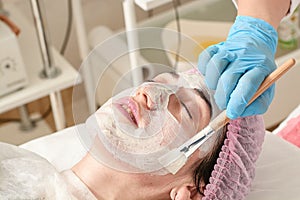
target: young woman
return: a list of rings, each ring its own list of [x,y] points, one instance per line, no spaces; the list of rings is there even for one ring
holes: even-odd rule
[[[52,199],[103,199],[108,200],[119,199],[138,200],[145,199],[149,200],[170,199],[182,200],[197,199],[243,199],[249,191],[255,172],[254,164],[260,151],[265,131],[261,116],[255,116],[234,120],[223,130],[213,136],[192,155],[181,169],[174,175],[169,172],[157,161],[163,154],[179,146],[205,127],[219,112],[212,100],[212,95],[204,86],[202,76],[196,71],[177,74],[171,73],[162,74],[136,88],[124,92],[112,98],[87,120],[84,130],[79,133],[82,143],[89,152],[85,157],[69,170],[59,173],[47,162],[41,158],[28,152],[24,152],[14,147],[2,144],[1,149],[0,197],[11,199],[33,199],[37,198]]]

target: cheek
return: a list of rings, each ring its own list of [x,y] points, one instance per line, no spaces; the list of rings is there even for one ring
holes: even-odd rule
[[[195,135],[195,133],[199,132],[198,131],[197,126],[198,128],[198,125],[194,123],[193,123],[189,120],[186,121],[188,122],[184,123],[184,119],[183,118],[182,128],[184,130],[184,134],[189,138],[190,138]]]
[[[176,122],[174,118],[170,116],[169,116],[165,123],[163,124],[161,132],[162,136],[162,140],[161,141],[160,146],[166,146],[170,144],[171,143],[175,143],[171,146],[175,146],[177,147],[178,145],[183,143],[193,136],[196,132],[197,131],[190,119],[185,120],[184,116],[182,119],[182,123],[180,123]]]
[[[160,144],[162,146],[167,146],[168,144],[173,142],[176,137],[178,137],[178,135],[180,132],[182,128],[181,126],[182,125],[177,122],[176,122],[174,118],[170,116],[168,116],[166,121],[165,122],[162,127],[161,133],[163,137],[163,138]]]
[[[197,118],[194,120],[195,124],[194,126],[196,130],[196,132],[198,132],[205,128],[209,123],[211,119],[211,113],[210,108],[206,103],[206,102],[202,100],[198,102],[201,103],[201,107],[194,111],[199,113],[198,116],[194,112],[194,116],[197,116]]]
[[[184,129],[184,134],[189,138],[190,138],[196,134],[199,130],[200,123],[195,123],[200,121],[199,114],[197,115],[193,115],[193,119],[190,118],[187,114],[183,114],[182,116],[182,120],[181,125],[183,131]]]
[[[114,124],[114,118],[116,115],[116,111],[114,110],[113,109],[111,105],[106,104],[102,106],[101,109],[97,110],[95,114],[94,114],[97,120],[97,125],[101,128],[106,128],[108,126],[112,127]]]

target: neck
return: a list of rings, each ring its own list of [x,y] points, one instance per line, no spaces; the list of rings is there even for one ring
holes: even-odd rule
[[[72,168],[72,170],[99,200],[113,200],[120,199],[127,200],[156,199],[168,199],[168,194],[167,187],[164,192],[164,186],[160,187],[160,190],[156,190],[151,182],[144,183],[145,177],[137,174],[130,174],[126,173],[118,172],[101,164],[94,159],[89,153],[83,159]]]

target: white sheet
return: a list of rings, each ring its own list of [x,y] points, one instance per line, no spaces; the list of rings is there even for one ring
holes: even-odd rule
[[[300,200],[300,149],[275,135],[268,132],[267,131],[262,153],[257,163],[257,168],[256,177],[253,183],[252,188],[247,200],[280,200],[284,199],[293,200]],[[71,167],[85,155],[86,151],[81,144],[79,139],[77,136],[77,129],[83,126],[81,123],[80,125],[74,126],[44,137],[36,139],[22,145],[21,147],[32,151],[44,157],[60,171]]]
[[[80,140],[77,136],[77,132],[80,127],[84,126],[84,124],[79,124],[79,125],[67,128],[52,134],[35,139],[24,144],[20,145],[20,147],[30,150],[47,159],[50,163],[54,165],[59,172],[70,168],[82,158],[87,152],[81,144]]]
[[[300,149],[277,136],[267,131],[265,141],[263,145],[263,150],[259,158],[257,163],[256,176],[252,185],[252,188],[247,200],[280,200],[284,199],[289,200],[300,200]]]

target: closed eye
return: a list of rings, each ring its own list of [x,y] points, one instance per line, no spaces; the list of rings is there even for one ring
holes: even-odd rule
[[[183,106],[187,113],[190,119],[193,119],[191,113],[184,102],[182,101],[180,101],[181,105]],[[157,82],[151,79],[149,80],[145,80],[145,82]]]
[[[184,108],[189,116],[190,119],[193,119],[191,114],[189,110],[185,104],[181,101],[180,102],[181,104]]]
[[[190,111],[189,110],[183,101],[180,101],[180,103],[184,108],[190,119],[194,119],[193,118]],[[144,81],[149,83],[150,82],[155,82],[153,83],[157,82],[151,79],[150,80],[146,80]]]

